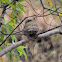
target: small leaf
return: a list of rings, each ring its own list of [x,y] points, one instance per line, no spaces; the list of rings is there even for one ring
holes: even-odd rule
[[[11,21],[7,22],[6,24],[9,28],[9,29],[13,30],[15,28],[12,24]]]
[[[5,27],[2,27],[2,31],[3,33],[7,33],[7,31]]]
[[[54,10],[54,11],[58,9],[60,7],[58,6],[52,9]]]
[[[18,11],[19,14],[23,15],[21,11]]]
[[[14,11],[16,8],[14,4],[9,4],[12,8]]]
[[[23,54],[27,60],[27,56],[23,49],[27,47],[22,46],[18,46],[20,47],[17,47],[17,50],[20,54],[20,56]]]
[[[18,13],[19,14],[23,15],[21,11],[20,12],[19,8],[16,7],[16,9]]]
[[[18,62],[20,61],[20,57],[17,51],[15,49],[13,50],[14,52],[14,56],[16,57],[17,61]]]
[[[25,0],[18,0],[18,2],[23,2]]]
[[[53,5],[51,1],[52,0],[46,0],[47,4],[49,4],[52,9]]]
[[[27,56],[24,50],[22,50],[22,52],[26,59],[27,59]]]
[[[24,13],[25,11],[22,5],[21,4],[17,4],[18,9],[19,7]]]
[[[59,16],[56,17],[59,18]]]
[[[6,1],[2,0],[3,3],[6,3]]]
[[[4,0],[8,3],[10,3],[10,1],[8,0]]]
[[[0,51],[2,51],[2,47],[0,45]]]
[[[22,46],[18,46],[20,47],[17,47],[17,50],[21,51],[19,50],[23,49],[27,47]]]
[[[10,3],[10,1],[8,0],[2,0],[3,3]]]
[[[12,41],[14,41],[15,40],[14,35],[11,35]]]
[[[62,13],[59,13],[59,16],[62,16]]]
[[[14,15],[17,17],[20,17],[18,16],[16,11],[14,11]]]
[[[1,32],[0,37],[0,41],[1,43],[4,39],[4,36]]]
[[[12,62],[13,58],[11,50],[8,54],[8,56],[9,62]]]
[[[61,7],[62,5],[62,0],[61,1]]]

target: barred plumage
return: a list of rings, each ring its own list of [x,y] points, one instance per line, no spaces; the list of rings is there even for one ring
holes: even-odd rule
[[[35,20],[28,19],[30,20],[26,20],[24,28],[24,30],[23,30],[25,35],[28,37],[37,37],[37,34],[39,29],[37,24]]]

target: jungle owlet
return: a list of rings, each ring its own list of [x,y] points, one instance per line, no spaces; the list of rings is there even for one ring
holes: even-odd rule
[[[38,36],[37,35],[39,28],[35,20],[27,19],[29,20],[26,20],[24,28],[24,30],[23,30],[25,35],[28,37],[34,38]]]

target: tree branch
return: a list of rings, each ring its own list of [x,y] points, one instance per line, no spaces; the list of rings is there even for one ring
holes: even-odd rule
[[[25,40],[22,40],[18,42],[17,43],[10,46],[5,49],[3,49],[0,53],[0,57],[7,53],[13,49],[14,49],[22,44],[26,43],[26,42],[30,40],[26,39],[23,39]]]
[[[17,43],[10,46],[5,49],[3,49],[0,53],[0,57],[7,53],[13,49],[14,49],[22,44],[27,43],[25,42],[29,41],[29,39],[25,39],[23,40],[22,40],[18,42]],[[62,33],[62,27],[60,27],[60,28],[49,31],[42,34],[39,34],[38,37],[42,37],[40,38],[52,35],[58,33]]]
[[[40,38],[52,35],[58,33],[60,33],[60,30],[59,29],[55,29],[53,30],[52,30],[42,34],[39,34],[38,37],[42,37]]]

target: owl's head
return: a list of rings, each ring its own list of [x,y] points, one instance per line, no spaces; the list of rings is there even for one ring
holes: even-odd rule
[[[28,20],[27,19],[25,23],[28,23],[34,20],[29,19]]]
[[[24,30],[24,32],[26,35],[27,36],[33,37],[36,36],[39,29],[37,24],[35,20],[29,19],[27,21],[26,19]]]

